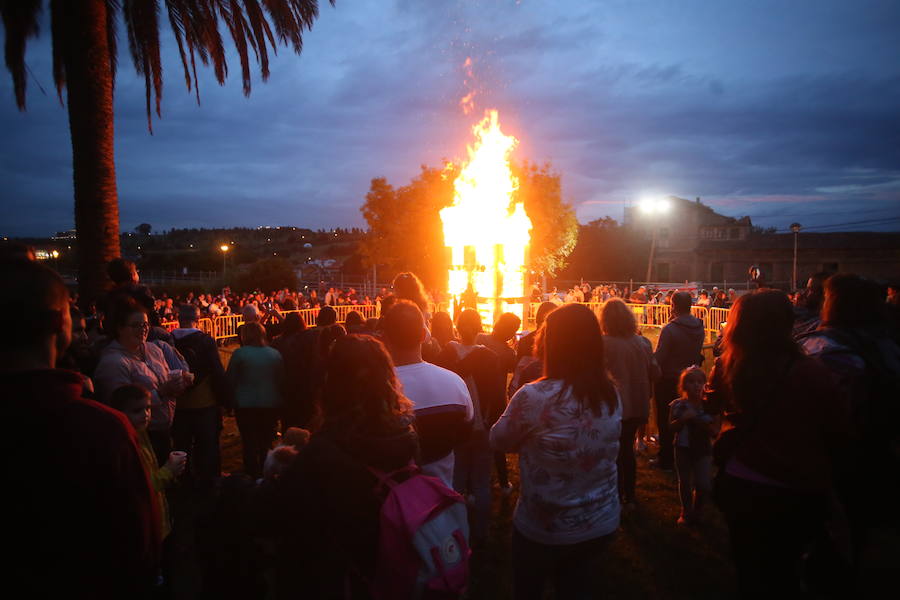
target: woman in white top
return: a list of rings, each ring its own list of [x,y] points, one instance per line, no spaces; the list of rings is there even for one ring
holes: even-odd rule
[[[536,382],[521,387],[489,434],[495,450],[519,454],[521,493],[514,515],[513,562],[515,599],[541,598],[546,579],[552,579],[558,598],[591,598],[591,573],[596,571],[595,562],[619,525],[620,506],[617,488],[617,465],[621,419],[621,404],[616,390],[605,369],[603,337],[596,316],[583,304],[569,304],[549,313],[542,329],[543,343],[544,377]]]

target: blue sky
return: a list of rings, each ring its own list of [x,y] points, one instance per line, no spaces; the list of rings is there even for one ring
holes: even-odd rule
[[[251,97],[242,96],[238,63],[231,55],[229,81],[220,88],[208,69],[201,73],[201,107],[186,90],[174,40],[165,28],[163,38],[163,119],[154,119],[154,135],[147,134],[143,85],[126,54],[121,54],[116,94],[116,153],[122,230],[146,221],[156,227],[294,225],[314,228],[365,225],[359,210],[372,177],[386,176],[393,185],[405,185],[421,166],[464,156],[472,125],[484,109],[499,108],[503,129],[521,140],[514,157],[551,164],[563,177],[563,192],[583,223],[607,215],[621,220],[623,207],[648,195],[697,196],[726,215],[751,215],[755,224],[785,229],[793,221],[822,230],[900,230],[900,1],[825,1],[513,1],[339,0],[333,8],[325,2],[300,58],[281,47],[267,84],[254,77]],[[48,35],[29,44],[28,112],[17,112],[7,71],[0,73],[0,229],[1,235],[43,235],[72,227],[71,152],[66,114],[53,91]],[[476,114],[464,116],[457,102],[467,91],[463,62],[473,58]]]

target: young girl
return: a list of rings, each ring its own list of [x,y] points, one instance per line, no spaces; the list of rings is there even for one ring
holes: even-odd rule
[[[155,493],[154,497],[161,519],[161,541],[165,540],[171,530],[165,493],[165,489],[185,470],[186,457],[181,453],[171,453],[167,462],[163,467],[159,467],[147,430],[150,420],[151,394],[147,389],[139,385],[129,384],[117,388],[112,394],[110,400],[111,407],[123,413],[129,420],[137,433],[140,446],[140,457]]]
[[[670,403],[670,427],[675,434],[674,441],[675,462],[676,466],[681,504],[681,513],[677,521],[679,525],[695,525],[699,520],[699,515],[705,498],[711,489],[711,470],[712,460],[711,441],[714,434],[714,416],[703,411],[703,392],[706,381],[705,373],[698,366],[691,366],[681,372],[678,387],[681,396]]]

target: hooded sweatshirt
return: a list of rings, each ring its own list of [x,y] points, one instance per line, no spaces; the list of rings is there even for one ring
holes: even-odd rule
[[[677,379],[682,370],[692,365],[701,365],[704,359],[702,355],[702,349],[705,333],[702,321],[690,314],[686,314],[673,318],[662,330],[655,354],[663,379]]]

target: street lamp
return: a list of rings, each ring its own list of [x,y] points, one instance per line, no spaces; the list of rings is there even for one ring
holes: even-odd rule
[[[797,283],[797,267],[798,245],[799,232],[801,231],[801,224],[795,222],[790,225],[790,228],[794,235],[793,263],[791,289],[792,293],[796,291]]]
[[[641,201],[640,206],[642,212],[652,218],[652,238],[645,282],[649,283],[651,278],[653,261],[658,231],[656,219],[656,215],[664,213],[668,211],[670,207],[670,202],[666,199],[646,199]]]
[[[230,249],[230,246],[223,244],[219,248],[223,255],[223,278],[224,278],[226,270],[226,261],[227,253]]]

